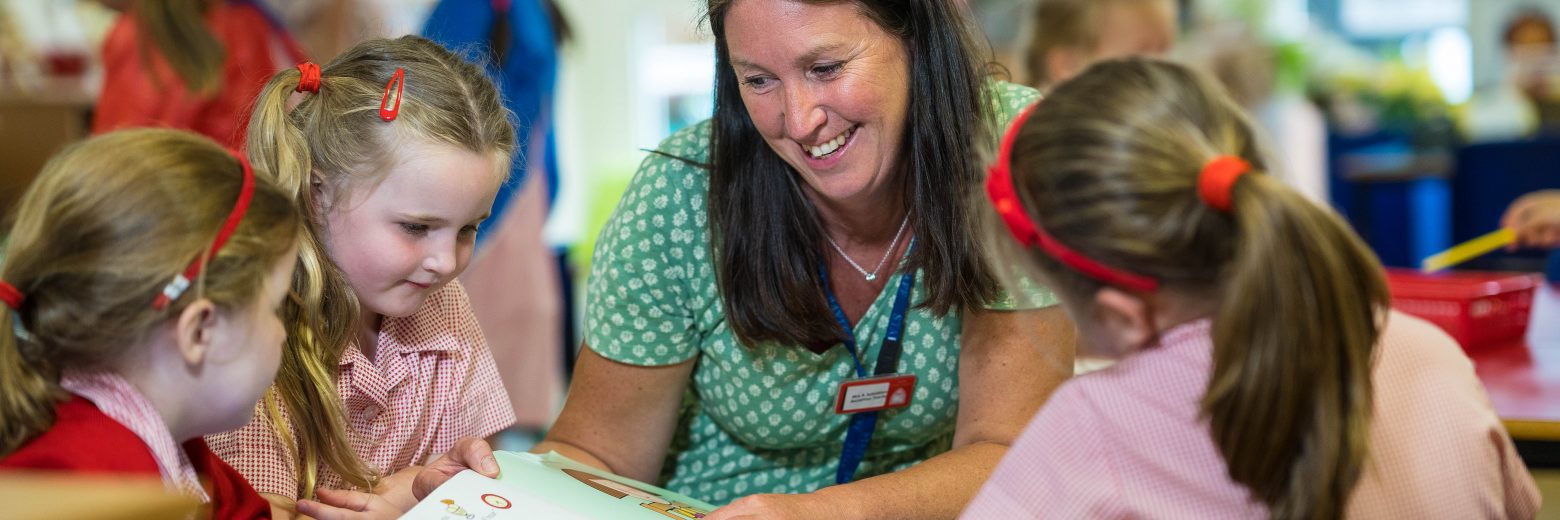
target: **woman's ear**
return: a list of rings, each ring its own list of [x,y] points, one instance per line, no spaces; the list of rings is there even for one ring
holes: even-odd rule
[[[1140,296],[1112,287],[1105,287],[1096,292],[1094,299],[1094,311],[1100,334],[1105,336],[1122,353],[1137,351],[1151,344],[1158,337],[1149,303]]]
[[[217,307],[208,299],[200,298],[181,311],[176,322],[175,339],[181,356],[190,367],[198,367],[203,363],[206,356],[210,353],[215,336],[215,330],[218,320]]]

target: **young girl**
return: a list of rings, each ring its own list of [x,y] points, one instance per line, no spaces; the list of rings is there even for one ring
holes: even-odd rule
[[[1453,340],[1426,322],[1391,311],[1382,272],[1373,256],[1335,215],[1267,176],[1250,123],[1216,85],[1180,65],[1137,59],[1103,63],[1059,87],[1011,128],[987,184],[989,195],[1024,257],[1060,295],[1088,346],[1124,358],[1109,369],[1072,379],[1049,399],[964,514],[968,518],[1054,517],[1059,518],[1518,518],[1536,515],[1538,497],[1533,483],[1486,399],[1470,364]]]
[[[270,518],[269,506],[241,476],[211,452],[200,436],[243,426],[280,365],[285,331],[278,314],[292,275],[301,220],[287,196],[265,179],[255,179],[245,160],[198,136],[169,130],[133,130],[98,136],[55,157],[19,203],[0,275],[0,431],[0,468],[44,469],[88,473],[160,475],[170,491],[192,495],[205,502],[212,518]]]
[[[475,235],[508,171],[515,135],[496,90],[480,70],[428,40],[410,36],[392,40],[371,40],[353,47],[322,68],[308,63],[274,76],[258,100],[249,131],[249,149],[258,175],[274,178],[290,192],[308,217],[292,288],[296,296],[283,311],[290,335],[276,384],[261,402],[253,421],[239,430],[211,437],[212,447],[276,505],[278,514],[291,514],[295,500],[314,497],[317,489],[352,488],[376,493],[397,510],[415,503],[408,489],[418,466],[451,449],[461,437],[488,437],[514,423],[513,411],[463,289],[454,280],[467,265]],[[317,517],[322,503],[302,500],[297,511]],[[326,493],[320,498],[329,502],[341,494]]]
[[[127,127],[169,127],[193,130],[234,149],[241,145],[249,107],[268,77],[290,64],[303,60],[303,53],[290,36],[251,0],[135,0],[124,15],[120,16],[103,42],[104,88],[98,100],[93,123],[94,134]]]

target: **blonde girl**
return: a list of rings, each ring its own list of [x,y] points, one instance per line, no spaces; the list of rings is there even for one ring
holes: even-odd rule
[[[212,437],[213,448],[273,502],[279,517],[297,512],[316,517],[348,510],[376,512],[405,510],[414,503],[409,485],[419,466],[452,448],[461,437],[489,437],[514,423],[513,411],[463,289],[455,279],[468,263],[475,235],[507,173],[516,135],[495,89],[479,69],[424,38],[363,41],[323,67],[308,63],[276,75],[264,88],[251,119],[248,148],[258,174],[275,179],[303,209],[307,223],[292,289],[297,296],[284,309],[290,336],[276,384],[262,401],[253,421],[237,431]],[[372,490],[373,496],[327,491],[339,489]]]
[[[1088,347],[1123,358],[1111,368],[1066,382],[1036,416],[965,513],[968,518],[1518,518],[1534,516],[1539,496],[1502,425],[1490,408],[1467,358],[1448,336],[1421,320],[1392,312],[1381,268],[1369,250],[1333,212],[1312,203],[1267,174],[1250,122],[1218,86],[1181,65],[1134,58],[1102,63],[1057,88],[1012,125],[988,182],[988,193],[1020,257],[1058,292]]]
[[[213,518],[269,518],[269,505],[238,474],[209,450],[201,435],[233,429],[246,423],[279,366],[286,332],[278,315],[294,268],[301,220],[287,196],[267,180],[255,178],[245,160],[194,134],[164,130],[135,130],[106,134],[70,148],[51,160],[17,206],[0,274],[0,438],[0,468],[159,476],[171,491],[198,497]]]

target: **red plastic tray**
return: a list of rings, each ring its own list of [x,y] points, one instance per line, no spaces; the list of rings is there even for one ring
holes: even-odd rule
[[[1441,327],[1468,351],[1491,344],[1522,337],[1526,330],[1532,306],[1534,289],[1544,282],[1541,275],[1529,273],[1460,271],[1431,274],[1405,269],[1387,269],[1387,281],[1393,300],[1393,307],[1402,312],[1422,318]]]

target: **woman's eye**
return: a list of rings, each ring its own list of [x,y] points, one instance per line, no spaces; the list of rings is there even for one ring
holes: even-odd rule
[[[480,228],[476,225],[468,225],[460,229],[460,233],[461,237],[465,238],[469,238],[474,237],[478,232]]]
[[[742,83],[752,89],[759,90],[764,88],[770,85],[770,79],[763,76],[751,76],[743,79]]]
[[[822,77],[829,77],[834,75],[841,71],[843,67],[843,63],[839,62],[834,63],[815,65],[812,69],[814,75]]]
[[[429,228],[427,224],[409,223],[401,223],[400,226],[402,227],[403,231],[410,235],[419,236],[426,234]]]

